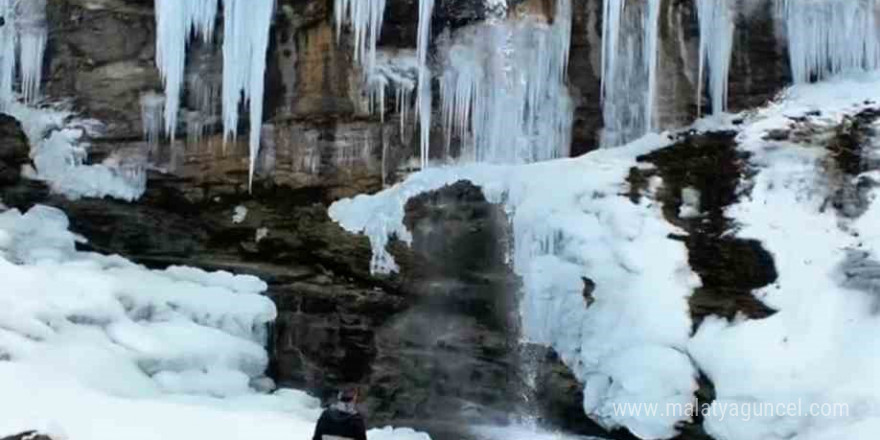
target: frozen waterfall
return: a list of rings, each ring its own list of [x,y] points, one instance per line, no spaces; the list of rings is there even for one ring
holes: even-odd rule
[[[642,3],[627,2],[623,0],[604,0],[603,7],[604,18],[602,52],[602,103],[605,127],[602,136],[602,145],[608,147],[621,145],[640,137],[654,128],[654,110],[659,31],[660,0],[648,0]]]
[[[708,69],[708,77],[709,95],[711,99],[711,114],[719,114],[726,110],[727,105],[728,81],[733,44],[734,28],[732,5],[726,0],[699,0],[697,4],[699,17],[700,39],[699,57],[700,57],[697,103],[699,108],[702,101],[705,74]]]
[[[835,74],[857,70],[875,70],[880,68],[880,34],[878,30],[877,15],[880,4],[877,0],[777,0],[778,9],[786,27],[793,79],[797,83],[821,80]]]
[[[0,0],[0,15],[6,20],[6,24],[0,28],[0,107],[6,107],[15,100],[15,91],[16,77],[20,83],[20,92],[25,102],[32,103],[38,99],[42,80],[42,67],[47,41],[46,0],[29,0],[24,2],[17,0]]]
[[[565,82],[571,26],[571,0],[561,0],[557,3],[556,15],[551,25],[533,16],[520,20],[500,20],[483,23],[459,30],[448,45],[441,50],[441,57],[444,61],[441,78],[441,114],[446,140],[447,156],[454,137],[462,144],[460,157],[468,161],[502,163],[527,163],[568,156],[573,106]]]

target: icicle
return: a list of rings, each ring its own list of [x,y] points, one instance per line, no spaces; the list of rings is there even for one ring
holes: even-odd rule
[[[144,136],[150,145],[154,145],[158,144],[160,134],[162,130],[164,117],[163,113],[165,104],[165,97],[154,92],[149,92],[142,95],[140,99],[142,125]]]
[[[224,139],[235,139],[237,131],[239,116],[239,105],[245,100],[249,101],[250,119],[249,158],[249,186],[252,185],[261,137],[266,64],[266,54],[268,49],[270,28],[274,11],[275,0],[224,0],[224,14],[225,20],[223,54],[224,61],[223,102]]]
[[[776,0],[780,14],[786,25],[793,78],[796,83],[804,83],[815,79],[820,80],[833,75],[848,71],[861,70],[875,70],[880,68],[880,37],[877,26],[878,0]]]
[[[365,75],[370,75],[376,60],[376,49],[381,31],[386,5],[386,0],[335,0],[334,7],[334,15],[338,41],[340,37],[343,23],[350,23],[355,37],[354,48],[354,55],[355,61],[363,64]]]
[[[31,103],[38,99],[42,80],[42,69],[47,37],[46,8],[46,0],[30,0],[23,2],[19,0],[0,0],[0,15],[6,22],[0,29],[0,108],[4,108],[16,99],[15,92],[16,73],[21,83],[21,92],[25,101]]]
[[[417,41],[417,56],[419,63],[418,87],[416,105],[416,109],[420,122],[420,164],[422,169],[428,167],[430,155],[430,137],[432,109],[431,88],[431,73],[427,65],[427,55],[431,34],[431,21],[433,17],[434,0],[419,0],[419,19]]]
[[[496,19],[458,31],[453,42],[442,48],[443,71],[440,77],[441,115],[446,141],[447,155],[451,148],[451,140],[457,137],[462,145],[461,158],[480,162],[521,163],[538,161],[567,156],[572,122],[572,105],[565,82],[571,27],[571,0],[558,0],[553,26],[531,18],[517,22]]]
[[[6,25],[0,27],[0,107],[5,109],[9,104],[15,100],[14,91],[15,74],[17,66],[16,49],[18,37],[14,23],[15,18],[14,0],[0,0],[0,14],[6,21]]]
[[[730,63],[732,53],[734,32],[733,13],[727,0],[699,0],[697,4],[699,17],[700,39],[699,55],[700,59],[697,101],[699,115],[703,94],[705,71],[709,70],[709,93],[711,98],[712,114],[718,115],[727,109],[727,99]]]
[[[42,68],[47,39],[46,6],[46,0],[29,0],[18,5],[18,18],[15,24],[19,33],[19,46],[21,89],[25,102],[32,103],[38,99],[42,80]]]
[[[170,140],[175,138],[179,108],[184,78],[187,44],[190,34],[194,31],[207,42],[212,39],[218,10],[218,0],[155,0],[155,10],[157,27],[156,34],[156,63],[165,86],[165,130]]]
[[[659,32],[660,0],[648,0],[642,3],[628,3],[624,0],[604,0],[603,6],[604,16],[602,58],[602,105],[605,125],[602,136],[602,145],[607,146],[622,145],[643,135],[653,128]]]

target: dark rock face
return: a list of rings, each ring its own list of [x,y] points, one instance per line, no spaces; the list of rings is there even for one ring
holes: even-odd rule
[[[26,137],[22,130],[20,123],[15,119],[4,114],[0,114],[0,146],[0,186],[13,184],[19,180],[21,167],[29,162],[29,145]]]
[[[784,31],[774,18],[776,5],[773,1],[764,0],[757,2],[753,1],[751,6],[737,16],[734,40],[734,49],[729,80],[729,108],[732,113],[763,105],[771,99],[784,87],[791,83],[791,74],[787,51],[789,47],[782,35]]]
[[[735,149],[734,133],[713,133],[689,136],[672,146],[639,158],[638,160],[654,164],[664,183],[661,195],[665,217],[688,232],[688,236],[680,237],[688,248],[690,265],[702,280],[702,284],[690,298],[691,315],[696,329],[706,316],[717,315],[731,319],[739,312],[750,318],[763,318],[774,312],[754,297],[751,291],[775,282],[777,275],[772,256],[756,241],[736,238],[727,235],[734,225],[724,214],[724,208],[733,203],[742,195],[737,193],[740,181],[746,171],[746,157]],[[688,188],[698,191],[699,214],[695,216],[682,216],[683,194]]]

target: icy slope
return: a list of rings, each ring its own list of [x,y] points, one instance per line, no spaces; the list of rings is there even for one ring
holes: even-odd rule
[[[836,184],[824,167],[830,159],[822,133],[841,123],[843,117],[877,105],[864,100],[869,96],[880,96],[880,75],[876,73],[788,90],[786,98],[756,114],[738,138],[759,172],[753,177],[750,195],[727,213],[743,226],[737,236],[758,239],[773,254],[780,280],[755,294],[779,313],[767,319],[730,324],[717,320],[705,322],[688,347],[693,357],[715,384],[718,405],[752,405],[753,417],[709,417],[705,424],[709,432],[718,439],[740,440],[778,438],[815,439],[876,438],[880,425],[880,341],[875,337],[880,331],[880,319],[877,315],[877,261],[880,250],[880,205],[876,204],[877,189],[870,191],[868,210],[858,218],[848,219],[838,214],[828,203]],[[813,133],[808,138],[777,141],[764,139],[770,129],[793,129],[805,126]],[[753,415],[761,403],[796,405],[795,413],[769,413],[765,407],[760,417]],[[871,154],[877,157],[880,147],[875,137]],[[859,177],[877,179],[876,170]],[[858,177],[841,177],[855,182]]]

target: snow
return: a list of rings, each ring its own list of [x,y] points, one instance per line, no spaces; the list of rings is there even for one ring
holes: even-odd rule
[[[95,131],[96,121],[75,119],[70,112],[49,108],[33,108],[18,102],[9,103],[5,111],[20,121],[31,146],[30,156],[35,168],[26,170],[26,175],[31,178],[44,181],[55,191],[71,198],[92,197],[101,198],[107,196],[129,201],[139,198],[146,189],[145,158],[135,155],[128,157],[121,154],[114,155],[99,164],[86,164],[89,145],[83,137]]]
[[[602,103],[604,122],[602,145],[608,147],[623,145],[640,137],[654,128],[654,111],[659,34],[660,0],[633,3],[622,0],[603,0],[602,73]]]
[[[75,242],[84,240],[68,231],[68,218],[58,209],[37,205],[25,214],[13,209],[0,213],[0,274],[5,286],[0,292],[0,407],[4,408],[0,436],[35,429],[52,434],[57,439],[107,440],[120,438],[180,440],[206,436],[218,439],[309,439],[320,410],[318,401],[298,391],[281,389],[269,394],[258,390],[266,387],[266,326],[276,315],[275,305],[262,293],[268,286],[257,278],[181,267],[153,271],[118,257],[76,251]],[[371,440],[425,440],[427,436],[410,430],[371,430]]]
[[[815,78],[821,80],[840,73],[861,70],[874,70],[880,68],[880,35],[877,31],[877,14],[880,10],[880,2],[874,0],[777,0],[777,5],[786,28],[792,73],[795,83],[805,83]]]
[[[520,308],[524,336],[530,341],[552,346],[585,385],[585,409],[607,428],[622,425],[647,438],[672,437],[678,417],[663,418],[615,414],[613,405],[620,402],[686,403],[695,389],[695,371],[685,351],[690,331],[687,298],[699,281],[687,265],[687,254],[683,244],[666,236],[681,232],[664,221],[659,205],[647,199],[636,205],[623,195],[624,181],[637,156],[669,144],[662,135],[651,135],[620,149],[607,149],[579,158],[524,165],[473,164],[454,167],[436,167],[411,175],[407,180],[373,196],[362,195],[333,204],[329,215],[347,231],[367,234],[373,247],[372,272],[381,273],[398,270],[393,258],[385,248],[391,236],[408,243],[413,239],[403,224],[405,202],[415,195],[466,179],[481,187],[489,202],[502,204],[510,215],[514,245],[511,257],[513,270],[524,280]],[[588,308],[583,295],[583,276],[595,282],[594,303]]]
[[[743,149],[753,154],[751,162],[759,168],[752,180],[750,196],[728,210],[728,214],[742,226],[737,236],[757,239],[773,254],[779,276],[778,281],[754,294],[779,312],[763,320],[729,323],[716,319],[706,320],[688,347],[695,361],[714,383],[719,404],[738,404],[752,402],[799,403],[806,413],[812,404],[847,404],[850,414],[827,417],[803,414],[756,418],[746,423],[740,417],[710,418],[705,422],[708,432],[720,440],[782,438],[807,439],[874,438],[880,425],[877,413],[867,410],[880,406],[880,344],[870,336],[880,331],[880,321],[877,317],[876,284],[871,284],[871,269],[880,251],[877,192],[873,189],[869,210],[854,220],[846,219],[824,206],[833,188],[833,180],[823,168],[828,152],[817,142],[846,116],[869,106],[863,98],[880,94],[880,74],[874,73],[856,77],[791,88],[784,99],[757,113],[738,137]],[[810,137],[800,141],[773,141],[763,139],[767,130],[797,127],[793,117],[807,117]],[[807,115],[819,109],[820,115]]]
[[[733,48],[734,24],[732,6],[727,0],[700,0],[697,4],[700,30],[700,62],[697,101],[699,107],[702,101],[705,72],[709,72],[708,80],[709,94],[711,101],[711,113],[716,115],[726,111],[730,65]]]
[[[503,163],[529,163],[568,156],[573,116],[573,104],[565,81],[571,28],[571,4],[569,0],[560,0],[557,4],[556,15],[551,26],[544,17],[526,17],[522,19],[492,20],[458,30],[450,43],[441,48],[440,55],[444,60],[440,80],[442,122],[447,142],[445,155],[449,158],[453,138],[458,138],[462,145],[459,155],[459,161]]]

